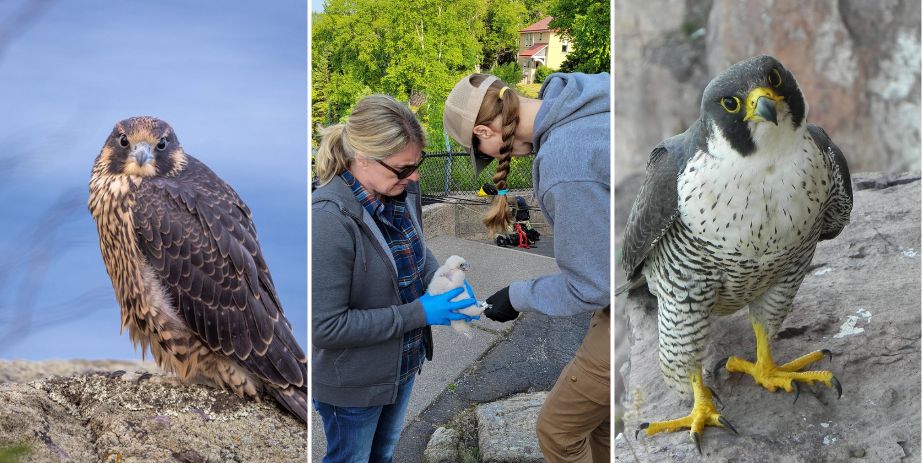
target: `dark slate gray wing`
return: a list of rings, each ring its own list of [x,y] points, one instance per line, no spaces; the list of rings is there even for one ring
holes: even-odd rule
[[[836,237],[850,220],[850,214],[853,203],[853,194],[850,175],[846,160],[842,152],[831,140],[822,128],[808,123],[808,129],[816,145],[826,155],[827,165],[831,170],[834,186],[830,204],[823,217],[823,228],[819,240],[827,240]]]
[[[633,204],[625,231],[622,249],[622,265],[630,280],[635,281],[639,278],[644,261],[672,225],[678,215],[678,195],[677,191],[678,177],[688,161],[689,156],[685,151],[685,133],[668,139],[654,148],[647,163],[645,179]]]
[[[293,336],[290,325],[283,313],[267,266],[262,255],[249,210],[233,190],[202,163],[189,156],[187,166],[177,178],[158,177],[143,181],[137,192],[133,213],[138,244],[149,264],[157,273],[165,289],[169,291],[188,327],[211,349],[236,360],[254,375],[283,389],[289,387],[306,388],[306,357]]]

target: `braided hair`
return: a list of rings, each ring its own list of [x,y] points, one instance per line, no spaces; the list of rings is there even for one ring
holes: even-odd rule
[[[514,136],[519,120],[519,95],[502,82],[496,79],[488,88],[483,100],[474,125],[482,125],[489,126],[497,116],[501,116],[501,134],[503,142],[497,161],[496,172],[492,178],[493,182],[498,190],[505,190],[507,177],[510,169]],[[512,219],[508,207],[508,200],[506,195],[497,195],[494,199],[490,209],[484,217],[483,221],[491,236],[500,233],[505,233],[512,223]],[[488,76],[481,74],[475,74],[470,81],[475,86],[479,86]]]

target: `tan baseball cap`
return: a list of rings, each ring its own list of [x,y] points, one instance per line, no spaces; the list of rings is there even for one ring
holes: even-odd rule
[[[493,158],[478,151],[472,146],[473,130],[479,110],[487,90],[494,81],[498,80],[497,76],[488,75],[486,79],[480,83],[479,87],[473,85],[470,81],[473,74],[467,76],[457,83],[449,94],[446,101],[443,114],[443,126],[450,137],[466,148],[470,155],[473,168],[476,175],[491,162]]]

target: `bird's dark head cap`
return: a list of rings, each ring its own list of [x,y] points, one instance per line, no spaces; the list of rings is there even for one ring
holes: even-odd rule
[[[114,175],[127,175],[140,177],[171,176],[182,170],[186,162],[185,154],[179,141],[169,124],[157,118],[148,116],[128,118],[118,122],[106,142],[100,155],[99,162],[105,163],[107,171]]]
[[[807,108],[801,91],[793,75],[776,58],[766,55],[761,55],[738,62],[713,79],[705,89],[701,104],[702,117],[714,123],[736,151],[745,156],[754,152],[756,148],[752,132],[754,124],[767,123],[791,125],[791,129],[795,130],[802,125],[806,116]]]

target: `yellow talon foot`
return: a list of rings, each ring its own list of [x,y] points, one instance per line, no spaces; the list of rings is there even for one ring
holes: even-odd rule
[[[832,388],[834,375],[829,371],[789,371],[773,364],[763,364],[750,362],[736,357],[729,357],[726,363],[726,369],[730,372],[744,373],[752,376],[755,381],[771,392],[775,391],[780,388],[788,392],[795,392],[795,381],[806,383],[821,382]]]
[[[757,347],[757,361],[752,362],[733,356],[720,361],[715,367],[715,372],[721,367],[725,367],[728,372],[744,373],[750,375],[759,384],[770,392],[774,392],[779,389],[795,393],[795,403],[799,395],[800,391],[798,383],[807,383],[820,382],[831,388],[835,388],[841,398],[842,390],[840,382],[830,371],[820,370],[800,371],[809,365],[831,355],[829,350],[816,351],[803,356],[782,365],[776,365],[771,355],[767,337],[763,327],[754,321],[753,326],[756,335]]]
[[[730,422],[718,413],[712,399],[713,393],[702,383],[700,369],[692,379],[692,385],[694,396],[694,404],[690,414],[682,418],[667,421],[642,423],[635,434],[635,439],[640,430],[645,430],[647,437],[662,432],[674,432],[686,428],[690,428],[690,436],[695,443],[700,454],[701,453],[700,436],[706,426],[711,426],[727,428],[738,434]]]

